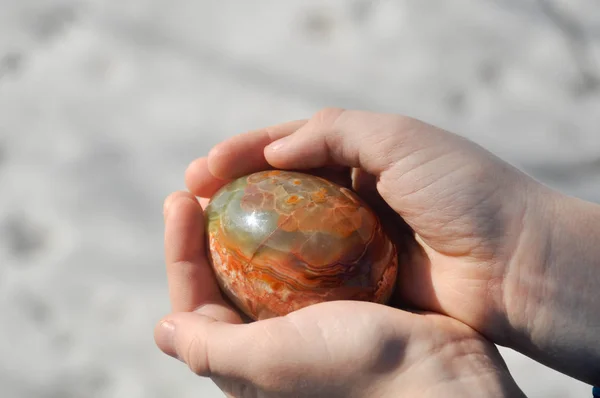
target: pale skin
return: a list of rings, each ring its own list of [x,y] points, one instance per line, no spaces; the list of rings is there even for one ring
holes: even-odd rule
[[[216,146],[207,157],[192,162],[185,175],[189,192],[174,192],[165,203],[165,244],[172,313],[161,321],[154,334],[161,350],[187,363],[197,374],[210,377],[231,397],[321,397],[474,396],[522,396],[492,342],[511,347],[547,365],[590,384],[600,384],[600,260],[600,206],[565,196],[545,187],[468,140],[407,117],[328,108],[307,120],[295,121],[239,135]],[[351,302],[338,302],[315,305],[280,318],[243,324],[238,313],[223,300],[205,255],[202,207],[217,189],[233,178],[268,168],[307,170],[352,187],[379,212],[400,251],[400,271],[394,300],[388,306]],[[426,312],[410,312],[392,307],[413,308]]]

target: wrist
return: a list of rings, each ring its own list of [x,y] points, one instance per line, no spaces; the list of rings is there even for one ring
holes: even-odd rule
[[[439,378],[437,382],[431,383],[424,388],[422,395],[414,395],[428,397],[453,396],[480,398],[487,397],[509,397],[513,398],[525,396],[518,386],[509,372],[502,358],[495,348],[487,347],[483,350],[476,348],[468,353],[463,353],[453,357],[444,358],[442,364],[437,370]],[[487,342],[475,343],[482,346],[490,344]],[[450,348],[448,356],[456,354]],[[459,349],[465,351],[464,347]]]
[[[540,186],[538,195],[534,195],[530,226],[524,230],[518,254],[508,269],[504,294],[507,319],[511,329],[505,344],[555,369],[588,383],[600,384],[600,347],[597,336],[600,325],[600,316],[594,304],[600,302],[600,264],[597,260],[600,256],[600,206],[567,196]]]
[[[525,395],[518,386],[500,358],[495,361],[491,361],[489,357],[484,360],[471,358],[467,358],[464,364],[453,364],[451,374],[454,374],[453,378],[440,379],[439,382],[431,385],[420,396],[429,397],[454,396],[479,398],[488,397],[508,397],[512,398],[525,397]]]
[[[445,375],[428,396],[434,397],[445,396],[478,397],[520,397],[524,395],[512,377],[501,355],[493,345],[482,337],[478,337],[452,343],[456,346],[440,352],[440,362],[446,364],[446,372],[439,373]],[[455,389],[453,394],[448,394],[449,384]],[[453,375],[453,383],[448,383],[449,377]]]
[[[506,265],[502,286],[501,298],[504,324],[503,333],[500,339],[493,338],[496,343],[512,347],[521,345],[523,340],[529,340],[543,304],[547,282],[549,261],[555,238],[553,231],[556,227],[559,204],[562,196],[546,187],[532,180],[523,194],[526,205],[522,218],[518,221],[520,225],[517,242],[510,258]]]

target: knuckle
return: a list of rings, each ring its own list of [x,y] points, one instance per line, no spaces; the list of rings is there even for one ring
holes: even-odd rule
[[[206,351],[206,347],[203,340],[195,336],[189,342],[184,352],[185,354],[181,359],[186,362],[191,371],[196,374],[203,377],[209,377],[211,372],[208,361],[208,356]]]
[[[325,126],[329,126],[333,125],[340,116],[346,112],[346,110],[342,108],[326,107],[316,112],[312,118],[312,120],[320,125]]]

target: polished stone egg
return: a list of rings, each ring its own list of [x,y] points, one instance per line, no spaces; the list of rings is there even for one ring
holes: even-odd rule
[[[396,249],[385,233],[377,216],[353,191],[316,176],[290,171],[276,170],[259,172],[238,179],[221,188],[212,198],[205,211],[209,257],[221,289],[241,311],[254,320],[282,316],[312,304],[335,300],[355,300],[386,303],[394,290],[398,265]]]

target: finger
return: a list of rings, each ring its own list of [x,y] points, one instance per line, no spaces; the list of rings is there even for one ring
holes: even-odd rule
[[[292,322],[287,317],[279,317],[248,324],[231,324],[226,321],[217,306],[206,306],[193,313],[174,313],[164,318],[155,329],[155,340],[159,348],[165,353],[186,363],[196,374],[207,377],[223,377],[246,380],[254,384],[259,384],[266,379],[273,379],[274,374],[295,368],[304,368],[315,361],[313,355],[316,349],[309,343],[322,338],[316,309],[303,309],[300,313],[308,313],[308,317],[303,321]],[[299,334],[298,325],[303,325],[303,332]],[[298,338],[306,333],[310,338]]]
[[[166,354],[179,359],[187,364],[193,372],[204,377],[217,376],[246,378],[249,372],[253,371],[255,367],[253,362],[257,357],[256,352],[261,338],[255,326],[243,324],[233,324],[228,321],[228,314],[224,312],[222,307],[209,305],[194,312],[180,313],[174,313],[164,318],[155,328],[155,341],[158,347]]]
[[[270,169],[272,167],[266,162],[263,151],[265,147],[274,141],[293,133],[307,122],[303,120],[289,122],[263,129],[246,133],[236,136],[217,145],[210,152],[208,158],[208,169],[213,176],[222,179],[231,179],[262,170]]]
[[[208,169],[208,160],[205,156],[197,159],[190,163],[185,173],[185,183],[190,192],[196,196],[210,198],[219,189],[230,181],[230,180],[218,178],[212,175]]]
[[[337,109],[327,109],[318,113],[295,132],[265,147],[265,158],[272,167],[286,169],[303,169],[316,168],[334,164],[363,169],[369,173],[378,176],[399,159],[430,144],[437,135],[432,128],[425,128],[425,124],[416,120],[400,116],[358,111],[349,111]],[[418,135],[418,140],[414,139]]]
[[[367,362],[386,353],[382,350],[386,347],[378,342],[401,339],[407,341],[415,327],[422,323],[419,316],[371,303],[338,301],[309,306],[283,317],[274,318],[250,324],[232,325],[222,321],[219,314],[207,307],[201,309],[199,313],[176,313],[165,318],[155,329],[155,339],[158,346],[166,353],[183,361],[196,373],[203,376],[232,378],[274,391],[291,386],[306,379],[306,374],[312,374],[313,381],[322,376],[325,383],[334,375],[343,380],[356,373],[351,364],[361,357]],[[362,344],[347,346],[357,339],[356,326],[365,333],[359,339]],[[343,365],[330,373],[326,362],[332,362]],[[320,370],[315,370],[315,365],[323,365]]]
[[[205,248],[203,212],[199,203],[192,194],[185,192],[175,192],[168,197],[165,202],[165,252],[168,282],[172,307],[174,311],[191,311],[207,303],[215,303],[221,305],[225,305],[206,255]]]

